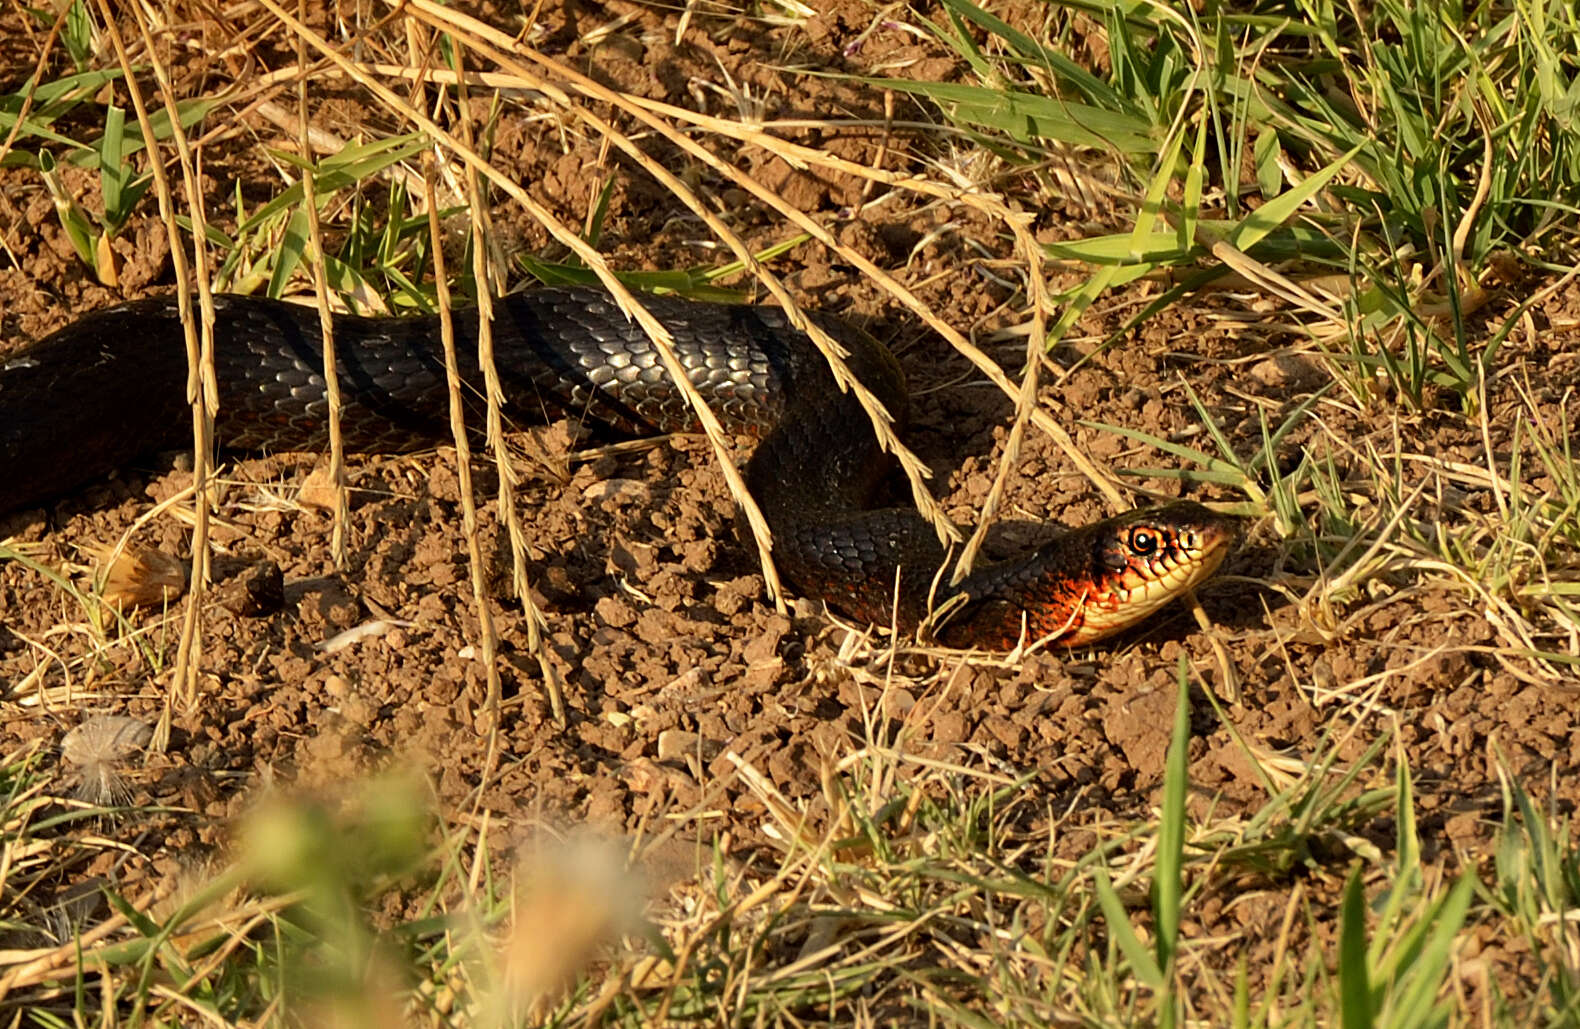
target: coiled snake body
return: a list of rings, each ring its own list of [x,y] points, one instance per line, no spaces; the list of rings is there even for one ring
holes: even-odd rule
[[[1213,573],[1233,539],[1233,522],[1191,502],[1135,512],[1064,534],[1023,560],[982,569],[953,587],[933,583],[946,555],[931,527],[910,508],[868,508],[890,465],[855,397],[838,389],[823,357],[778,309],[645,297],[642,302],[672,333],[680,362],[727,429],[760,436],[744,475],[772,530],[774,563],[791,585],[856,619],[914,627],[933,601],[964,595],[939,632],[944,643],[1000,649],[1051,634],[1068,645],[1090,642],[1126,627]],[[0,513],[39,503],[155,450],[178,447],[190,438],[182,330],[174,301],[138,301],[90,313],[0,364]],[[684,397],[666,376],[651,341],[601,290],[554,287],[496,299],[493,342],[509,418],[525,424],[569,414],[633,435],[691,430],[696,424]],[[220,395],[217,443],[235,449],[312,449],[327,446],[327,413],[318,312],[265,298],[215,296],[214,350]],[[334,324],[345,446],[365,452],[411,450],[449,439],[446,379],[437,317],[338,317]],[[909,402],[898,364],[882,345],[840,321],[819,317],[819,324],[848,350],[851,369],[903,426]],[[452,316],[462,374],[472,398],[480,396],[475,313],[459,311]]]

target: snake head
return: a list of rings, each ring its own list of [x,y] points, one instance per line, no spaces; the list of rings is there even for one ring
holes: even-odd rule
[[[940,627],[940,639],[949,644],[1011,649],[1023,638],[1027,643],[1048,638],[1070,648],[1091,643],[1128,628],[1210,577],[1217,570],[1238,534],[1239,519],[1216,513],[1197,503],[1183,501],[1159,507],[1139,509],[1062,534],[1024,560],[982,569],[960,585],[968,601]]]
[[[1196,586],[1216,572],[1238,534],[1240,520],[1214,512],[1198,503],[1183,501],[1159,507],[1138,509],[1082,529],[1073,534],[1087,543],[1090,569],[1080,587],[1084,595],[1078,610],[1071,608],[1070,629],[1058,639],[1067,646],[1089,643],[1125,629]]]

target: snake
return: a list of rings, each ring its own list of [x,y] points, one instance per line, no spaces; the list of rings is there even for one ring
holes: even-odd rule
[[[1035,639],[1082,646],[1128,628],[1213,575],[1232,545],[1238,521],[1189,500],[1140,509],[1066,531],[1020,558],[979,568],[953,584],[939,574],[950,555],[932,524],[911,507],[877,506],[895,461],[874,435],[868,413],[852,390],[841,389],[824,355],[781,309],[648,295],[641,302],[668,330],[685,376],[728,432],[757,438],[741,476],[769,526],[773,564],[792,588],[852,620],[909,632],[926,624],[929,638],[950,647],[1008,650]],[[90,312],[8,356],[0,363],[0,513],[41,505],[145,455],[190,443],[189,371],[179,304],[167,298],[138,300]],[[492,351],[506,417],[521,426],[567,417],[632,437],[697,430],[696,411],[666,371],[655,343],[606,291],[590,287],[543,287],[502,295],[492,302]],[[330,415],[320,314],[315,308],[261,296],[213,295],[213,361],[218,391],[215,442],[234,451],[302,451],[327,447]],[[440,315],[332,315],[343,446],[349,452],[409,452],[453,439]],[[903,431],[911,411],[905,377],[889,350],[867,333],[830,314],[807,315],[845,352],[847,368]],[[457,307],[450,319],[469,422],[485,409],[476,311]]]

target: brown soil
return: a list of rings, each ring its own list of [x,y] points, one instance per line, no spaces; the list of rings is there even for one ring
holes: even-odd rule
[[[1463,590],[1405,579],[1378,579],[1347,599],[1331,632],[1297,604],[1322,562],[1284,550],[1269,520],[1254,526],[1222,576],[1201,593],[1210,633],[1178,606],[1127,636],[1088,651],[1039,653],[1015,664],[965,655],[903,654],[891,682],[881,641],[852,646],[851,630],[804,601],[783,616],[767,603],[754,555],[736,542],[734,506],[703,442],[689,439],[572,465],[563,479],[527,465],[519,497],[534,595],[548,617],[548,656],[564,682],[567,725],[555,724],[510,586],[509,541],[489,503],[480,515],[504,692],[493,764],[453,451],[355,460],[347,562],[331,560],[329,515],[295,501],[315,456],[232,457],[214,529],[219,581],[206,608],[198,701],[175,709],[169,747],[131,781],[132,797],[189,811],[138,827],[138,855],[83,869],[135,894],[140,878],[175,872],[225,844],[227,823],[263,783],[330,784],[408,759],[429,767],[441,804],[490,810],[507,825],[592,823],[623,834],[680,820],[701,837],[728,830],[740,855],[766,844],[762,800],[743,785],[735,758],[755,766],[793,803],[820,813],[822,760],[860,745],[881,695],[891,741],[919,756],[1029,776],[1073,856],[1093,843],[1085,828],[1146,817],[1157,802],[1180,656],[1221,697],[1232,729],[1264,751],[1302,758],[1322,752],[1343,693],[1374,689],[1376,711],[1391,712],[1416,779],[1427,862],[1479,851],[1500,808],[1492,739],[1541,800],[1567,812],[1580,792],[1580,731],[1571,684],[1544,681],[1490,655],[1500,630]],[[944,53],[873,19],[867,5],[834,3],[800,30],[703,16],[676,46],[673,13],[612,2],[545,7],[538,44],[619,87],[683,105],[730,112],[730,100],[695,83],[731,80],[773,117],[828,117],[932,119],[937,115],[858,83],[792,74],[796,65],[946,79],[958,72]],[[1107,350],[1094,345],[1159,290],[1145,285],[1092,311],[1054,361],[1073,371],[1042,391],[1042,402],[1096,461],[1116,467],[1158,467],[1175,461],[1082,421],[1104,422],[1211,449],[1184,383],[1244,454],[1312,389],[1300,362],[1265,358],[1296,339],[1241,330],[1263,298],[1228,292],[1172,307]],[[34,565],[0,563],[0,659],[5,745],[60,740],[83,719],[103,712],[159,719],[185,600],[98,645],[83,608]],[[881,191],[713,139],[719,150],[916,291],[948,322],[975,335],[1016,376],[1024,344],[986,339],[1020,304],[994,268],[1014,255],[1002,228],[971,212]],[[899,353],[919,401],[910,441],[932,468],[948,514],[969,526],[992,480],[1013,407],[943,343],[837,258],[805,244],[777,264],[802,302],[860,323]],[[493,159],[568,224],[580,225],[605,180],[615,182],[601,246],[617,268],[676,267],[715,260],[701,229],[665,191],[581,130],[512,110],[498,123]],[[13,349],[100,304],[172,288],[172,271],[151,198],[122,234],[122,289],[100,287],[70,249],[37,173],[0,170],[0,337]],[[88,547],[119,541],[159,501],[189,484],[168,458],[150,460],[42,509],[0,519],[0,534],[44,567],[76,569]],[[1321,411],[1330,433],[1306,425],[1283,444],[1290,462],[1305,448],[1338,461],[1407,432],[1410,452],[1485,464],[1481,429],[1450,410],[1394,424],[1393,404],[1364,407],[1332,393]],[[1504,347],[1490,402],[1490,448],[1506,458],[1519,392],[1533,378],[1539,408],[1576,420],[1573,312],[1580,295],[1571,289],[1536,313],[1567,333],[1517,333]],[[1008,489],[1008,520],[1077,524],[1110,513],[1064,452],[1033,431]],[[1190,769],[1202,812],[1255,811],[1266,793],[1224,721],[1198,697]],[[210,209],[223,225],[239,180],[252,205],[276,187],[260,148],[294,149],[295,138],[252,113],[203,152]],[[798,138],[866,163],[949,158],[946,144],[855,129],[801,131]],[[1206,904],[1198,933],[1249,936],[1252,965],[1279,929],[1286,883],[1266,882],[1266,903]],[[790,231],[706,172],[699,181],[754,247],[782,240]],[[1126,227],[1125,215],[1071,202],[1039,211],[1038,236],[1056,238]],[[329,79],[314,121],[350,138],[367,108]],[[191,528],[169,511],[130,533],[136,543],[185,556]],[[495,225],[519,249],[558,255],[544,230],[504,203]],[[388,626],[330,652],[325,641],[381,618]],[[621,16],[633,19],[595,48],[576,38]],[[1375,720],[1341,747],[1353,759],[1387,724]],[[1134,485],[1156,497],[1180,493],[1177,481],[1140,477]],[[476,463],[478,496],[493,496],[493,469]],[[85,204],[97,193],[91,177],[66,177]],[[1339,858],[1311,871],[1331,883],[1346,867]],[[1226,684],[1213,640],[1221,642],[1239,690]],[[13,89],[33,57],[0,70]],[[1518,300],[1510,295],[1488,305],[1495,321]],[[0,18],[0,40],[12,36],[13,7]],[[1391,846],[1385,824],[1358,829]]]

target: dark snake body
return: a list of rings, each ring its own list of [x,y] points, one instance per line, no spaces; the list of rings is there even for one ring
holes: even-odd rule
[[[946,555],[932,527],[910,508],[867,509],[893,462],[876,444],[867,415],[853,396],[838,389],[823,356],[776,308],[716,305],[648,295],[641,302],[672,332],[679,362],[728,430],[760,436],[744,475],[773,532],[775,565],[790,583],[858,620],[914,626],[927,611],[929,589]],[[156,450],[180,447],[191,439],[182,330],[175,302],[151,299],[93,312],[0,364],[0,512],[37,504]],[[630,435],[693,430],[697,423],[682,394],[669,379],[648,336],[601,290],[558,287],[515,294],[494,301],[494,353],[508,418],[523,424],[569,415]],[[327,411],[319,315],[311,308],[262,298],[215,296],[214,353],[219,394],[217,444],[239,450],[301,450],[327,447]],[[333,328],[342,398],[341,428],[347,450],[373,452],[412,450],[450,439],[448,396],[438,317],[335,317]],[[946,642],[996,648],[1012,647],[1025,626],[1031,638],[1062,629],[1073,643],[1108,633],[1081,632],[1082,597],[1131,555],[1112,553],[1115,539],[1134,531],[1124,517],[1062,538],[1021,562],[984,569],[934,599],[964,592],[967,602],[944,628]],[[904,428],[909,402],[900,368],[885,348],[846,323],[819,316],[818,323],[849,352],[848,365]],[[452,318],[461,373],[475,416],[482,411],[475,311],[456,311]],[[1228,523],[1197,505],[1174,505],[1160,524],[1148,513],[1147,531],[1180,529],[1216,546]],[[1183,541],[1169,565],[1193,560]]]

